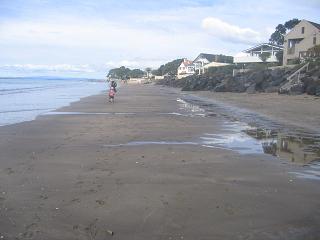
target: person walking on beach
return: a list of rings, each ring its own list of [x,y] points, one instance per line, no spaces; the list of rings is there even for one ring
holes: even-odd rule
[[[110,103],[114,103],[114,99],[115,95],[116,92],[114,87],[110,87],[109,92],[109,101]]]
[[[112,80],[110,85],[110,89],[113,88],[116,93],[117,91],[116,89],[117,85],[117,84],[115,80]]]

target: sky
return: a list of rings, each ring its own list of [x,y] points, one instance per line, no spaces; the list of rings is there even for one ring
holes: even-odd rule
[[[122,66],[142,69],[149,67],[154,69],[167,62],[179,58],[195,59],[199,53],[205,53],[233,55],[259,43],[266,42],[277,25],[293,18],[304,19],[320,23],[320,0],[270,0],[266,1],[246,0],[129,0],[0,0],[0,77],[9,76],[62,76],[102,78],[107,74],[109,69]]]

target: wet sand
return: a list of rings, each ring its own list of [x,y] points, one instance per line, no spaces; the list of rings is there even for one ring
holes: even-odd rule
[[[144,86],[138,85],[121,88],[114,104],[108,104],[105,95],[91,96],[57,111],[67,113],[42,116],[33,121],[0,128],[0,235],[5,239],[170,239],[320,239],[320,181],[301,179],[290,173],[305,168],[265,154],[242,154],[238,151],[216,147],[206,147],[196,141],[206,134],[223,134],[231,130],[225,128],[225,119],[218,117],[205,117],[200,114],[194,114],[194,109],[183,109],[177,99],[182,97],[180,92],[157,86]]]
[[[320,132],[320,97],[305,94],[301,95],[280,95],[277,93],[259,93],[255,94],[239,93],[219,93],[207,91],[203,91],[199,92],[192,92],[193,94],[223,102],[235,106],[251,110],[283,123],[295,125],[314,131]]]

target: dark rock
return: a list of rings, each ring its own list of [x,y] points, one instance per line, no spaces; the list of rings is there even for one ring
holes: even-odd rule
[[[320,90],[320,80],[316,80],[312,77],[306,77],[302,79],[302,80],[306,87],[305,88],[306,93],[312,95],[316,95],[318,91],[319,88]]]
[[[277,92],[287,94],[300,94],[304,92],[315,95],[320,95],[320,67],[312,67],[309,72],[303,73],[300,75],[300,79],[296,78],[288,81],[287,78],[302,66],[300,65],[293,68],[279,68],[272,70],[268,69],[252,71],[240,74],[233,77],[230,73],[218,71],[214,71],[201,75],[193,75],[179,80],[172,77],[168,77],[164,80],[158,81],[158,84],[182,88],[183,91],[207,90],[221,92],[245,92],[249,93],[262,92]]]
[[[264,81],[265,77],[265,73],[264,71],[260,71],[258,72],[254,72],[250,77],[253,81],[254,82],[257,84],[260,84]]]
[[[217,85],[213,90],[213,91],[218,92],[226,92],[226,83],[221,83]]]
[[[256,93],[256,89],[254,88],[256,88],[256,84],[253,84],[246,89],[246,93],[251,94],[252,94]]]

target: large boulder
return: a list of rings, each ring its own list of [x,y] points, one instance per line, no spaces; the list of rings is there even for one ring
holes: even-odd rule
[[[302,80],[305,85],[305,90],[307,94],[314,95],[319,95],[320,93],[320,79],[316,79],[312,76],[313,77],[309,76],[302,79]]]
[[[233,77],[230,77],[224,80],[226,83],[226,87],[227,91],[232,92],[244,92],[246,91],[245,80],[236,81]]]
[[[264,78],[264,71],[256,71],[254,72],[250,72],[247,76],[246,74],[246,78],[245,78],[247,83],[253,83],[257,84],[257,86],[263,82]]]

